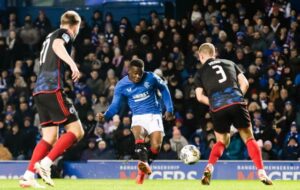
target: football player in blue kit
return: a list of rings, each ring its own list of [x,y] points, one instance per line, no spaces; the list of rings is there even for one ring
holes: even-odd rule
[[[122,101],[127,101],[132,113],[132,120],[131,129],[135,139],[135,151],[138,157],[138,175],[136,179],[136,184],[142,184],[144,180],[145,175],[150,175],[152,171],[149,165],[153,159],[155,159],[161,148],[162,140],[164,136],[163,117],[167,120],[173,120],[173,104],[169,90],[165,82],[159,77],[153,73],[144,71],[144,62],[139,59],[134,59],[130,62],[128,75],[121,79],[116,85],[112,102],[108,109],[105,113],[98,113],[97,116],[101,122],[110,120],[118,112]],[[160,92],[164,104],[166,108],[166,111],[162,117],[162,106],[159,100],[158,91]],[[146,145],[144,140],[147,135],[150,139],[150,150],[147,150]]]

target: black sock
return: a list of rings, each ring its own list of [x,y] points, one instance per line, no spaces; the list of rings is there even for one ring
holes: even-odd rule
[[[148,160],[148,152],[145,144],[143,143],[139,143],[135,145],[135,153],[136,153],[139,160],[145,162],[149,161]]]
[[[149,157],[148,160],[149,165],[157,158],[158,152],[158,151],[151,148],[150,148],[148,152]]]

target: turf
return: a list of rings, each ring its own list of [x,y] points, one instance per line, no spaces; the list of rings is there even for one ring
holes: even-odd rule
[[[267,186],[263,184],[259,181],[253,181],[249,180],[245,181],[227,180],[214,180],[210,186],[202,186],[198,180],[148,180],[142,185],[136,185],[133,180],[97,180],[59,179],[55,179],[55,187],[48,187],[45,189],[54,190],[203,190],[267,190],[300,190],[300,181],[274,181],[274,186]],[[0,190],[18,190],[22,189],[18,186],[18,180],[0,180]],[[44,182],[38,181],[42,184]]]

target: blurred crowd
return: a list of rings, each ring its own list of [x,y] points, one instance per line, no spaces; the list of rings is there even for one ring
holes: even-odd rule
[[[74,103],[85,130],[85,138],[64,154],[64,160],[117,159],[134,159],[134,139],[130,130],[131,122],[131,113],[125,101],[121,107],[119,115],[115,115],[112,120],[102,124],[97,122],[95,114],[106,110],[111,102],[116,83],[127,74],[129,62],[134,56],[145,60],[145,71],[153,71],[167,82],[174,102],[176,120],[164,123],[166,135],[158,159],[177,159],[181,148],[187,144],[195,144],[201,152],[201,159],[207,159],[211,149],[216,141],[208,108],[195,100],[194,75],[200,67],[197,52],[199,45],[204,42],[211,42],[216,46],[218,58],[231,59],[243,70],[249,81],[250,85],[246,98],[251,116],[254,134],[262,150],[264,160],[298,160],[300,156],[300,55],[300,14],[292,9],[288,0],[218,0],[212,1],[202,0],[191,8],[185,17],[177,20],[160,16],[154,11],[146,18],[133,25],[126,16],[116,21],[111,13],[103,14],[99,11],[95,11],[92,18],[82,18],[80,32],[75,41],[72,55],[83,75],[78,83],[72,83],[70,70],[66,69],[64,90]],[[51,24],[44,11],[40,11],[37,19],[27,15],[21,25],[17,14],[13,12],[6,18],[1,18],[0,27],[0,136],[0,159],[8,160],[12,159],[21,160],[30,158],[35,145],[41,139],[39,120],[32,97],[32,93],[39,70],[39,52],[46,35],[58,27]],[[231,143],[221,159],[245,160],[250,158],[237,131],[232,126],[231,135]],[[64,132],[62,125],[60,132]]]

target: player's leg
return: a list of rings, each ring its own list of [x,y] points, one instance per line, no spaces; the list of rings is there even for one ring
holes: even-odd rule
[[[245,105],[238,105],[234,106],[237,107],[230,113],[232,113],[235,119],[234,120],[234,126],[236,126],[243,141],[246,145],[249,155],[258,170],[258,176],[263,183],[267,185],[272,185],[272,182],[268,177],[265,172],[263,163],[262,158],[261,151],[255,139],[253,134],[252,127],[248,110],[247,110]]]
[[[249,127],[245,128],[239,128],[238,130],[242,139],[246,145],[248,152],[250,157],[254,163],[258,171],[258,176],[261,181],[265,184],[267,185],[271,185],[273,184],[272,182],[266,174],[263,163],[261,151],[253,135],[252,126],[250,125]]]
[[[204,185],[209,185],[214,168],[214,164],[216,164],[216,163],[222,155],[226,147],[229,145],[230,141],[230,128],[231,122],[229,117],[228,116],[228,109],[224,109],[217,112],[212,112],[211,115],[213,121],[215,134],[216,138],[216,143],[211,150],[207,166],[205,167],[201,182]]]
[[[67,132],[60,137],[57,141],[54,146],[45,158],[43,158],[40,162],[36,164],[36,167],[39,168],[39,173],[46,183],[47,184],[51,186],[54,186],[54,182],[51,178],[51,166],[56,159],[60,156],[69,148],[76,142],[80,140],[83,136],[84,134],[81,123],[79,120],[77,120],[66,125],[65,127]]]
[[[150,134],[150,145],[149,156],[148,161],[149,159],[149,164],[151,164],[156,158],[161,148],[163,138],[164,134],[163,132],[159,131],[155,131]]]
[[[148,161],[148,157],[147,148],[144,140],[145,138],[145,131],[143,127],[136,125],[137,126],[132,126],[131,130],[134,136],[135,140],[135,152],[137,156],[138,160],[143,161],[141,162],[146,162]]]
[[[48,127],[42,128],[42,132],[43,136],[42,138],[36,146],[34,150],[30,161],[26,171],[25,172],[23,176],[19,182],[21,187],[26,187],[43,188],[43,186],[39,185],[35,179],[35,173],[39,171],[36,171],[35,164],[46,156],[51,149],[55,142],[56,142],[58,134],[58,127],[56,126],[50,126]]]
[[[152,120],[148,123],[147,124],[147,128],[145,128],[148,132],[150,135],[150,141],[149,160],[149,164],[151,164],[154,159],[156,159],[157,156],[161,148],[163,138],[165,134],[163,125],[162,116],[159,114],[155,114],[149,119]]]
[[[148,153],[147,148],[144,141],[145,135],[145,129],[142,127],[138,125],[133,125],[131,129],[135,139],[135,152],[137,156],[139,161],[138,164],[138,174],[136,178],[136,183],[139,184],[143,184],[145,176],[145,175],[149,173],[149,167],[151,172],[151,169],[148,164],[147,162],[148,160]]]
[[[47,111],[45,108],[39,101],[39,96],[35,97],[34,98],[38,110],[41,126],[42,124],[42,138],[36,146],[32,154],[32,156],[28,166],[27,169],[19,182],[21,187],[28,187],[41,188],[44,186],[39,185],[35,179],[35,173],[37,172],[35,168],[35,164],[46,156],[51,149],[54,144],[57,140],[58,134],[58,127],[56,126],[51,126],[53,125],[48,114],[47,115]]]
[[[40,162],[35,165],[39,169],[39,173],[45,182],[50,186],[54,186],[54,182],[51,178],[51,166],[56,159],[60,156],[70,147],[76,142],[82,138],[84,134],[83,128],[79,119],[76,111],[72,103],[59,91],[54,96],[48,97],[51,98],[55,97],[55,101],[53,101],[53,104],[49,105],[49,110],[54,110],[50,114],[53,123],[58,124],[64,124],[65,128],[67,132],[60,137],[57,141],[54,146],[45,158],[43,158]]]
[[[210,153],[210,154],[207,166],[205,167],[203,175],[201,181],[203,185],[209,185],[214,168],[214,166],[219,159],[222,155],[226,147],[229,145],[230,141],[230,134],[228,133],[220,133],[215,131],[216,140],[217,140],[216,144],[213,147]]]

